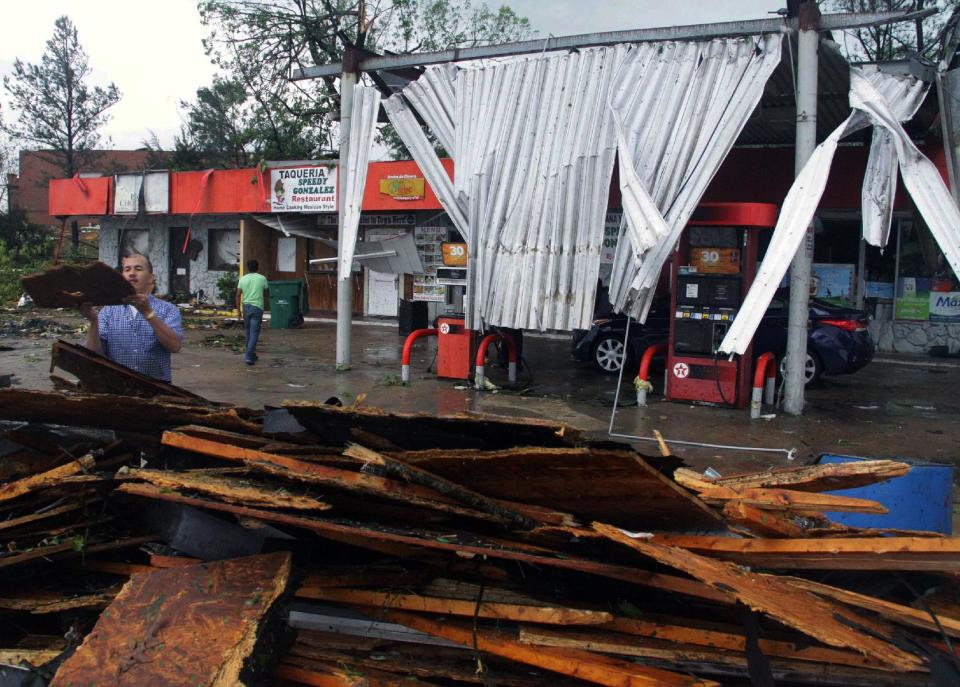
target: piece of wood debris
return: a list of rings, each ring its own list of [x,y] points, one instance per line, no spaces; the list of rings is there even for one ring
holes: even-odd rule
[[[674,477],[679,483],[696,491],[705,484],[739,489],[758,488],[787,488],[798,491],[819,492],[846,489],[874,484],[907,474],[910,469],[910,464],[888,460],[865,460],[842,463],[828,463],[790,468],[780,468],[766,472],[724,476],[713,481],[687,469],[676,470]]]
[[[84,684],[122,683],[136,685],[234,687],[254,647],[263,618],[286,586],[290,572],[290,553],[282,552],[163,570],[147,575],[134,575],[100,617],[94,628],[74,654],[63,663],[50,685],[56,687]]]
[[[48,270],[21,278],[21,286],[30,296],[36,306],[42,308],[73,308],[85,302],[95,306],[123,304],[125,298],[134,295],[134,290],[130,283],[115,269],[98,261],[84,266],[65,264],[56,266]]]
[[[95,458],[89,454],[47,471],[4,484],[0,488],[0,501],[10,500],[31,492],[46,488],[58,486],[62,483],[63,478],[81,474],[93,470],[95,466]]]

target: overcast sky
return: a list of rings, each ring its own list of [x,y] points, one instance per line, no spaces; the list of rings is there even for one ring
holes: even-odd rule
[[[110,110],[112,118],[105,130],[115,148],[138,148],[151,132],[156,132],[165,148],[170,146],[182,120],[177,103],[193,97],[197,88],[209,83],[215,71],[202,51],[201,38],[205,35],[194,0],[109,0],[37,0],[4,4],[0,32],[0,73],[10,74],[14,58],[38,63],[57,17],[67,14],[77,27],[80,41],[89,56],[93,83],[104,84],[113,81],[123,94],[120,102]],[[507,4],[526,17],[541,37],[638,28],[759,18],[786,5],[785,0],[513,0],[509,2],[487,2],[491,7]],[[0,95],[0,116],[9,117],[5,92]]]

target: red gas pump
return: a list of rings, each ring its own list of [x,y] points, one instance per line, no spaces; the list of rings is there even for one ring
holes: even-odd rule
[[[716,353],[755,277],[762,231],[776,226],[777,210],[775,205],[755,203],[705,203],[698,207],[684,232],[673,256],[671,274],[671,317],[667,357],[667,380],[665,398],[669,400],[721,405],[745,409],[750,401],[752,346],[741,357],[730,360]]]

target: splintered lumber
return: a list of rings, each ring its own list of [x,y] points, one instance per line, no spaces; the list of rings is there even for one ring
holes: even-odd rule
[[[736,488],[717,486],[711,486],[698,489],[698,496],[705,502],[711,505],[723,505],[731,500],[762,509],[788,511],[796,513],[819,513],[825,511],[876,514],[886,514],[888,509],[876,501],[851,497],[781,489],[749,488]]]
[[[67,610],[80,609],[97,609],[106,607],[116,595],[117,589],[91,594],[80,595],[71,597],[55,594],[37,594],[30,596],[0,598],[0,609],[23,611],[38,615],[56,613]]]
[[[51,661],[59,656],[62,652],[61,650],[41,649],[0,649],[0,666],[19,666],[25,664],[37,667],[41,666]]]
[[[63,557],[78,556],[82,554],[96,553],[133,547],[157,540],[154,535],[127,538],[118,540],[91,544],[87,542],[83,536],[78,535],[61,542],[37,547],[30,550],[0,556],[0,568],[6,568],[36,560],[57,557]]]
[[[74,654],[63,663],[50,685],[57,686],[114,683],[150,685],[229,687],[239,684],[239,676],[252,652],[264,617],[286,586],[290,571],[290,553],[282,552],[157,571],[146,575],[134,575],[100,617],[94,628]]]
[[[894,537],[854,537],[802,539],[746,539],[700,535],[657,534],[654,539],[657,544],[676,546],[712,557],[760,567],[793,569],[960,571],[960,538]]]
[[[604,536],[667,565],[683,571],[713,587],[734,595],[740,602],[828,645],[857,651],[873,659],[902,670],[921,670],[924,664],[919,657],[901,649],[887,639],[890,635],[885,628],[854,614],[845,607],[796,588],[775,576],[748,572],[730,563],[710,559],[674,546],[667,546],[634,538],[617,528],[603,523],[593,523],[593,528]],[[863,627],[870,627],[870,632],[862,631]]]
[[[726,529],[722,518],[704,503],[655,469],[632,449],[594,448],[556,448],[529,446],[495,451],[452,449],[418,451],[390,454],[394,458],[454,481],[476,492],[516,502],[536,504],[571,513],[585,520],[604,520],[631,529],[644,529],[715,531]]]
[[[170,490],[161,490],[151,485],[135,483],[125,483],[118,486],[116,491],[134,496],[169,501],[309,530],[327,539],[377,551],[386,543],[393,555],[422,554],[425,549],[440,550],[460,557],[480,556],[524,562],[529,564],[576,571],[667,591],[719,603],[730,603],[733,599],[725,591],[713,589],[699,581],[647,571],[633,567],[589,560],[567,555],[556,557],[535,554],[494,545],[485,545],[486,539],[471,536],[468,543],[461,543],[431,532],[401,533],[394,529],[390,530],[293,515],[235,505],[183,495]],[[404,547],[398,550],[391,548],[398,544]]]
[[[677,644],[656,638],[639,640],[625,635],[590,631],[521,626],[519,641],[530,646],[568,648],[632,657],[665,664],[674,670],[713,674],[748,675],[748,660],[745,653],[692,645]],[[790,682],[841,684],[845,686],[880,687],[900,687],[904,685],[928,685],[930,677],[919,673],[906,673],[830,664],[819,664],[773,657],[768,657],[772,674],[777,681]]]
[[[0,417],[10,420],[103,428],[154,435],[161,429],[186,424],[203,424],[217,428],[237,431],[260,432],[260,412],[240,407],[226,407],[198,404],[185,399],[170,401],[129,396],[103,395],[77,395],[9,388],[0,390]]]
[[[400,611],[386,610],[382,613],[386,619],[429,634],[492,654],[561,674],[612,687],[651,685],[664,686],[712,686],[718,683],[672,672],[640,665],[581,650],[526,646],[504,633],[478,629],[466,623],[449,620],[443,622],[415,614]]]
[[[84,303],[95,305],[118,305],[124,303],[124,299],[135,294],[132,285],[116,270],[99,261],[86,266],[66,265],[59,265],[48,270],[21,278],[20,282],[23,288],[30,296],[36,306],[42,308],[72,308]]]
[[[63,465],[41,473],[10,482],[0,486],[0,501],[10,500],[31,492],[50,487],[58,486],[63,478],[80,474],[93,469],[96,461],[92,455],[87,455],[75,460],[71,461]]]
[[[184,398],[204,402],[203,397],[175,385],[144,375],[84,347],[58,340],[53,343],[51,358],[51,371],[57,367],[72,374],[78,378],[82,392],[98,394],[113,394],[125,396],[140,396],[149,397],[161,395],[173,398]]]
[[[161,488],[179,489],[207,494],[231,503],[247,504],[257,506],[312,511],[328,510],[330,505],[308,496],[295,495],[274,489],[251,481],[212,476],[201,471],[194,473],[139,469],[122,469],[121,474],[132,479],[142,480]]]
[[[397,478],[432,489],[436,492],[457,500],[472,508],[506,520],[516,526],[526,529],[531,529],[537,526],[536,522],[521,514],[505,508],[502,504],[470,490],[456,483],[422,469],[408,465],[401,461],[356,444],[350,444],[343,455],[356,459],[365,465],[375,465],[391,477]]]
[[[417,450],[433,448],[480,448],[492,450],[525,445],[551,447],[572,446],[580,440],[581,431],[566,425],[532,418],[519,419],[481,414],[463,414],[437,417],[424,414],[391,413],[375,408],[339,407],[311,401],[285,401],[283,405],[304,427],[324,440],[327,445],[344,446],[358,439],[351,430],[356,428],[379,436],[396,446],[408,450]]]
[[[748,529],[754,536],[775,537],[802,537],[806,536],[803,528],[799,526],[787,515],[781,512],[760,509],[740,501],[728,501],[723,508],[723,514],[729,523]]]
[[[784,576],[780,578],[795,588],[811,592],[819,596],[836,600],[852,606],[873,612],[889,621],[938,633],[943,632],[953,637],[960,638],[960,619],[937,613],[936,620],[926,611],[824,584],[800,578]]]
[[[361,589],[315,588],[301,587],[296,593],[297,597],[377,608],[388,608],[429,613],[540,623],[554,625],[594,625],[606,623],[613,619],[608,612],[557,606],[537,606],[492,602],[485,599],[480,602],[414,594],[388,593]]]
[[[713,485],[738,489],[759,488],[787,488],[798,491],[817,492],[854,488],[874,484],[907,474],[910,469],[910,464],[889,460],[866,460],[841,463],[825,464],[776,469],[766,472],[727,476],[711,480],[686,469],[677,470],[673,476],[680,484],[696,490],[705,483]]]
[[[162,444],[191,451],[224,460],[241,462],[253,469],[288,479],[312,483],[401,502],[420,507],[478,519],[486,519],[503,522],[501,517],[493,516],[453,503],[446,497],[430,489],[360,472],[355,472],[304,461],[298,459],[185,435],[178,432],[168,431],[162,435]]]

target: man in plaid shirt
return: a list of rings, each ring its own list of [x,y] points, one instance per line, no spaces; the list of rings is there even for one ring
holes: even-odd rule
[[[127,298],[127,305],[104,306],[99,313],[89,304],[80,305],[80,311],[90,322],[84,346],[140,373],[168,382],[172,379],[170,354],[178,352],[182,347],[183,332],[179,308],[152,295],[155,283],[152,265],[147,257],[139,253],[121,259],[122,274],[134,289],[135,294]]]

